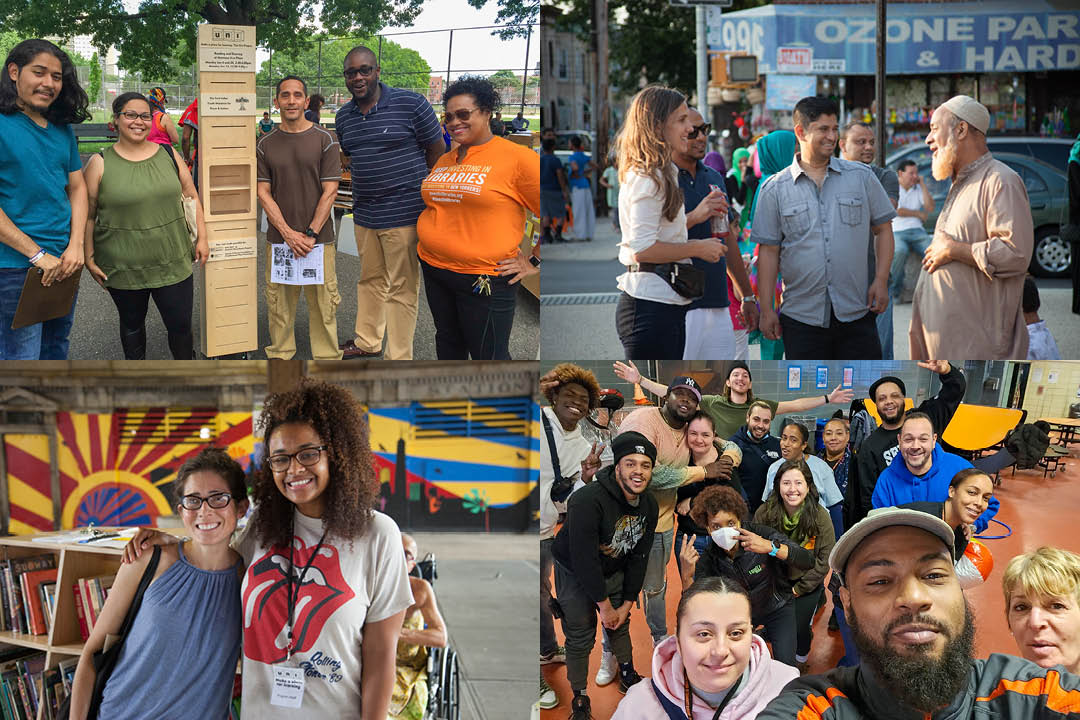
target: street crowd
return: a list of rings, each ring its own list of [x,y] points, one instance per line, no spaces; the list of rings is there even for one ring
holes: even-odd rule
[[[258,200],[268,217],[265,291],[269,320],[268,358],[291,358],[295,353],[295,316],[301,290],[307,297],[314,359],[381,357],[412,359],[421,273],[436,332],[438,359],[507,359],[519,280],[539,272],[539,249],[521,251],[527,211],[540,212],[538,163],[534,151],[503,137],[500,96],[488,79],[465,74],[445,88],[441,123],[426,97],[382,83],[376,52],[359,45],[346,56],[342,73],[352,97],[337,113],[333,133],[318,124],[322,96],[309,96],[304,79],[290,75],[276,81],[274,103],[282,115],[277,128],[265,117],[256,147]],[[197,100],[181,116],[182,138],[165,110],[164,90],[122,93],[111,103],[117,143],[92,156],[84,169],[72,125],[90,120],[89,100],[66,53],[47,40],[29,39],[11,49],[0,77],[0,359],[67,359],[80,273],[83,266],[112,297],[118,312],[121,347],[127,360],[146,357],[146,314],[152,297],[164,322],[173,359],[193,358],[193,267],[208,262],[211,252],[203,205],[198,194],[199,164],[213,163],[214,157],[197,157],[198,115]],[[331,215],[342,172],[342,152],[351,173],[353,231],[362,265],[353,337],[339,343],[337,321],[340,300],[335,262],[337,237]],[[322,269],[321,282],[295,285],[270,279],[275,258],[296,262],[307,259]],[[33,291],[35,315],[13,327],[20,300]],[[511,126],[524,130],[528,122],[519,114]]]
[[[998,512],[992,456],[971,461],[944,448],[941,438],[967,389],[963,373],[945,360],[918,363],[940,377],[940,393],[906,410],[907,389],[901,377],[883,375],[868,388],[879,421],[851,391],[838,387],[826,395],[779,400],[755,396],[749,366],[732,362],[720,395],[705,394],[693,377],[679,376],[665,384],[643,377],[634,364],[615,363],[616,375],[660,397],[660,403],[623,412],[617,391],[601,390],[591,370],[563,362],[541,378],[541,390],[550,404],[542,409],[540,665],[563,664],[573,697],[561,699],[541,675],[539,706],[551,709],[569,700],[571,720],[593,718],[588,689],[591,672],[598,687],[616,682],[624,696],[612,716],[623,720],[793,718],[1080,718],[1080,555],[1055,547],[1031,548],[1011,559],[1001,558],[1007,625],[1016,642],[1015,653],[974,657],[975,616],[962,590],[984,584],[994,559],[979,538]],[[833,602],[830,630],[839,630],[845,653],[833,670],[807,675],[813,618],[828,593]],[[790,417],[782,420],[779,438],[770,432],[778,416],[828,405],[840,405],[822,430],[823,448],[815,455],[808,428]],[[634,668],[630,630],[639,596],[652,644],[651,668]],[[667,571],[674,554],[682,595],[673,616],[667,609]],[[602,648],[599,667],[589,667],[600,618]],[[565,646],[557,645],[554,618],[560,619]]]
[[[734,152],[729,172],[719,152],[707,152],[711,124],[677,91],[654,84],[635,95],[616,138],[610,165],[582,153],[579,141],[565,169],[549,148],[542,155],[543,224],[555,242],[570,205],[574,239],[592,239],[594,224],[588,173],[597,166],[620,234],[618,260],[626,269],[619,277],[615,325],[626,357],[637,359],[747,359],[749,341],[761,343],[761,359],[894,359],[893,307],[903,292],[906,260],[911,253],[921,258],[909,327],[897,329],[907,333],[911,360],[957,356],[996,359],[1056,359],[1056,343],[1038,316],[1038,292],[1027,273],[1034,242],[1032,215],[1024,180],[987,150],[990,112],[973,98],[959,94],[935,109],[925,141],[932,154],[932,177],[952,182],[931,236],[922,227],[936,207],[914,162],[906,160],[894,171],[875,166],[875,127],[857,119],[841,124],[837,102],[821,96],[803,97],[793,108],[793,130],[777,130]],[[1080,175],[1080,139],[1072,152]]]

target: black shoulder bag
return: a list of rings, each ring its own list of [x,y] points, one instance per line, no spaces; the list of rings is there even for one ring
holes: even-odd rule
[[[566,478],[562,476],[552,427],[546,414],[541,410],[542,423],[547,438],[554,476],[554,481],[550,491],[550,495],[553,502],[560,503],[565,502],[572,490],[575,480],[571,478]]]
[[[117,634],[107,636],[103,648],[93,653],[92,660],[96,672],[96,676],[87,715],[87,720],[97,720],[105,686],[115,668],[125,640],[138,612],[145,592],[153,579],[160,558],[161,550],[160,546],[154,546],[152,556],[144,573],[122,624]],[[61,703],[56,720],[69,720],[71,698],[70,694]]]

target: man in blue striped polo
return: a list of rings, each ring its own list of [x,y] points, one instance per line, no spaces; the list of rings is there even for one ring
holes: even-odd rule
[[[351,50],[344,60],[344,77],[353,99],[336,113],[336,130],[342,152],[350,159],[355,239],[363,267],[357,289],[357,314],[354,337],[340,346],[345,359],[377,356],[382,350],[384,332],[387,336],[385,359],[412,359],[418,300],[419,270],[416,222],[425,205],[419,189],[430,168],[446,150],[439,121],[427,100],[417,93],[388,86],[379,81],[380,68],[374,51],[359,45]]]

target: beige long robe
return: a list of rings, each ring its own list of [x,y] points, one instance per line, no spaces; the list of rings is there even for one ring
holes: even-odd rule
[[[917,360],[956,359],[1026,359],[1028,346],[1028,334],[1022,311],[1022,290],[1033,247],[1033,224],[1026,187],[1019,175],[988,152],[961,170],[954,181],[936,223],[935,238],[943,234],[957,241],[970,244],[976,267],[954,260],[931,273],[921,272],[915,289],[909,334],[911,358]]]

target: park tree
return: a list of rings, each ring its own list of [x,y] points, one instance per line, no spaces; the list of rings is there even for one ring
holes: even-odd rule
[[[0,0],[0,27],[8,28],[23,37],[56,35],[59,31],[67,36],[90,35],[96,48],[115,46],[120,49],[121,64],[126,70],[143,72],[146,77],[161,76],[167,67],[167,60],[183,39],[187,41],[180,64],[193,65],[197,25],[202,22],[237,25],[256,25],[259,45],[270,50],[299,54],[312,37],[322,34],[338,37],[376,34],[387,26],[410,26],[421,10],[425,0],[142,0],[136,12],[126,12],[120,0]],[[467,0],[478,9],[493,1],[499,5],[498,23],[535,22],[539,9],[539,0]],[[511,27],[510,35],[521,34]]]
[[[362,44],[376,52],[381,68],[381,80],[391,86],[408,88],[423,92],[428,88],[431,71],[430,64],[415,50],[407,48],[384,38],[380,46],[379,39],[374,37],[354,37],[356,38],[314,40],[303,46],[297,54],[291,56],[288,52],[274,53],[270,59],[263,62],[256,76],[256,83],[260,86],[274,85],[278,79],[287,75],[295,75],[302,78],[310,85],[344,88],[343,68],[345,57],[352,48]]]
[[[608,0],[609,20],[609,76],[612,87],[625,93],[632,94],[644,83],[660,83],[687,93],[692,92],[696,85],[695,34],[695,11],[692,5],[680,7],[669,4],[669,0]],[[593,43],[593,0],[571,0],[563,7],[567,10],[558,21],[559,28],[574,31],[584,42]],[[739,10],[768,4],[768,0],[734,0],[730,10]]]
[[[87,89],[88,96],[92,105],[97,105],[100,100],[102,85],[102,73],[98,54],[94,53],[91,62],[89,72],[89,85]]]

